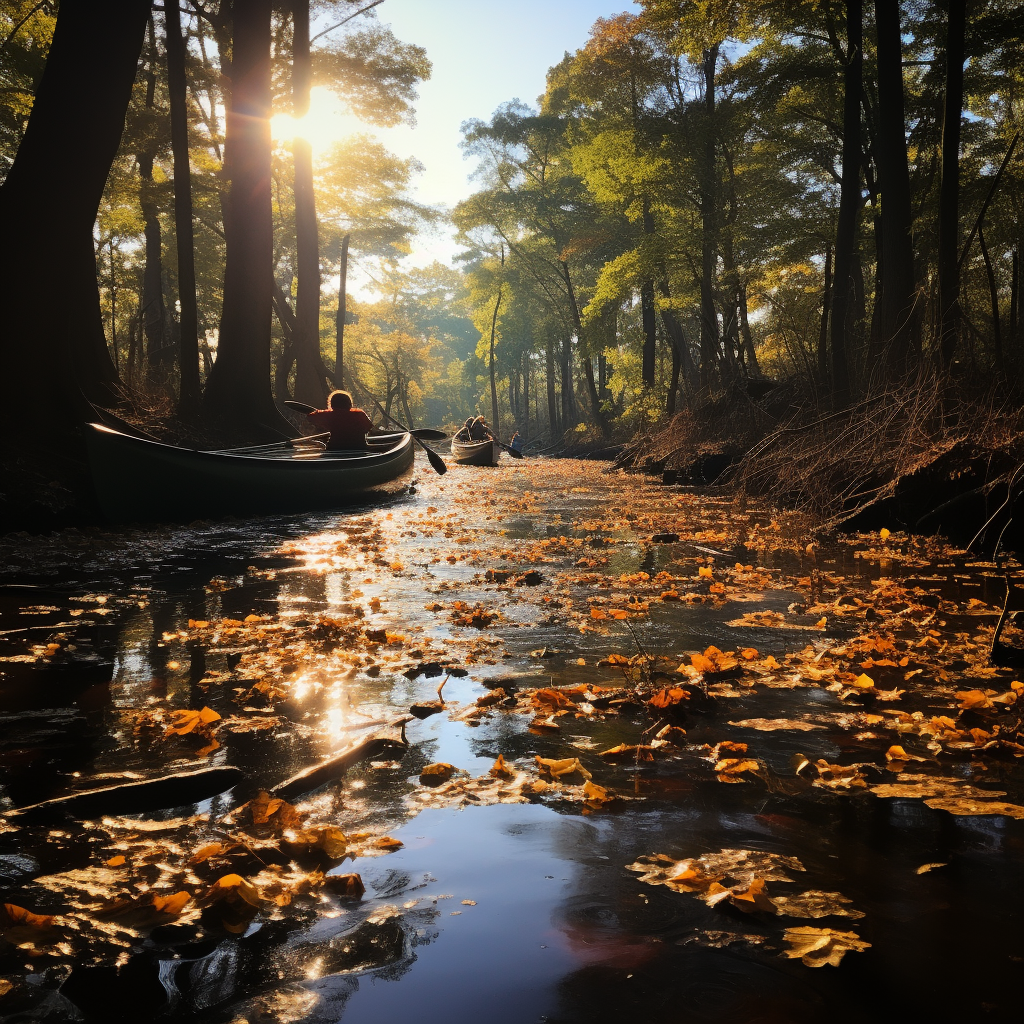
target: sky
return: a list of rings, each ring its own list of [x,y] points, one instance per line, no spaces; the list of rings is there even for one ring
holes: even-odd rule
[[[386,0],[375,9],[380,23],[390,24],[399,40],[423,46],[433,65],[432,78],[421,85],[416,110],[416,126],[374,130],[380,141],[400,157],[415,156],[426,168],[417,180],[415,198],[422,203],[454,205],[473,191],[468,177],[473,165],[460,151],[460,124],[472,118],[487,119],[501,103],[517,98],[532,104],[543,93],[547,69],[585,44],[595,19],[638,9],[630,0]],[[449,234],[421,240],[408,262],[423,266],[436,258],[448,263],[456,248]]]

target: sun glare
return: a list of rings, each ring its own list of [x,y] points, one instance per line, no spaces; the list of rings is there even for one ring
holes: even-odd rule
[[[332,145],[360,130],[361,124],[354,116],[343,111],[337,98],[327,89],[316,87],[311,90],[309,111],[304,117],[297,119],[288,113],[278,113],[271,118],[271,137],[277,142],[289,142],[296,137],[305,139],[312,145],[314,152],[322,153]]]

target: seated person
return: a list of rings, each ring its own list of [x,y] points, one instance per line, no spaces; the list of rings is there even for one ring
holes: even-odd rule
[[[367,449],[366,435],[372,428],[372,422],[363,409],[353,408],[351,393],[341,390],[336,390],[329,395],[329,408],[308,413],[308,417],[319,431],[330,431],[331,436],[327,446],[329,451]]]
[[[473,417],[468,417],[464,424],[454,435],[454,439],[463,442],[470,442],[471,438],[471,431],[474,420]]]
[[[473,420],[469,429],[472,442],[479,442],[487,440],[493,440],[493,435],[483,416],[478,416]]]
[[[508,444],[510,448],[517,452],[522,452],[523,446],[523,440],[519,432],[516,431]]]

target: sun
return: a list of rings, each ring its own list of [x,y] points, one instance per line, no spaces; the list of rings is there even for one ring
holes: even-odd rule
[[[296,119],[289,113],[278,113],[271,118],[271,132],[274,142],[289,142],[294,138],[302,138],[310,143],[315,153],[322,153],[338,142],[359,131],[361,124],[358,119],[343,110],[340,102],[334,94],[322,87],[313,87],[310,96],[310,109],[304,117]]]

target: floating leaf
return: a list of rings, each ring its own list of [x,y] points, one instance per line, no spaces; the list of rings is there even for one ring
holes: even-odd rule
[[[838,966],[845,954],[850,951],[862,951],[870,947],[870,943],[862,941],[856,933],[803,926],[786,930],[784,938],[792,947],[783,954],[788,958],[799,959],[808,967],[819,967],[827,965]]]
[[[448,763],[440,762],[427,765],[422,769],[419,779],[422,784],[427,785],[438,785],[450,779],[456,770],[454,766]]]
[[[731,721],[727,724],[735,727],[752,729],[760,731],[810,731],[823,729],[825,726],[801,720],[777,719],[748,719],[740,721]]]
[[[778,896],[772,897],[780,915],[804,918],[819,918],[827,916],[843,916],[856,919],[864,917],[864,913],[848,906],[853,901],[839,893],[811,890],[795,896]]]
[[[1024,819],[1024,806],[992,800],[979,800],[974,798],[961,796],[957,797],[941,797],[925,799],[925,804],[933,809],[944,810],[959,816],[1000,815],[1018,819]]]

